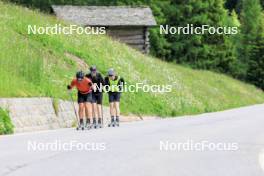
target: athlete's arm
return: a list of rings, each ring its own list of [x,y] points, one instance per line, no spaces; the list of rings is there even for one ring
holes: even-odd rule
[[[93,84],[93,83],[90,78],[86,78],[86,81],[89,87],[90,85],[90,88]]]
[[[103,87],[105,85],[105,81],[100,73],[99,74],[99,80],[100,84],[102,84]]]
[[[104,84],[104,89],[106,92],[109,91],[109,85],[110,87],[109,78],[107,77],[105,77]]]
[[[76,81],[74,80],[72,80],[71,84],[67,86],[67,89],[70,90],[75,86],[76,86]]]
[[[90,74],[86,74],[86,77],[90,79],[91,79],[91,78]]]
[[[119,85],[123,85],[122,86],[125,84],[125,80],[121,77],[119,81]]]
[[[119,86],[119,90],[122,91],[123,89],[123,87],[125,83],[124,79],[121,77],[119,80],[118,84]]]

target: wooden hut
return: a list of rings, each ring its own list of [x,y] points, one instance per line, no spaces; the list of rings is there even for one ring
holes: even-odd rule
[[[149,36],[149,27],[157,25],[151,10],[149,7],[138,7],[116,6],[80,6],[58,5],[53,5],[52,7],[54,12],[58,18],[86,27],[88,26],[93,27],[93,26],[100,27],[106,27],[106,33],[112,37],[124,43],[145,53],[149,52],[150,45]]]

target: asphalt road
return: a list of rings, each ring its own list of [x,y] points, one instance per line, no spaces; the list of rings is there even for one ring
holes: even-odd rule
[[[76,131],[73,129],[66,129],[33,133],[26,133],[0,137],[0,175],[21,176],[56,176],[60,175],[67,176],[83,175],[100,176],[214,176],[260,176],[264,175],[264,104],[244,108],[221,112],[182,117],[174,119],[142,121],[122,124],[120,128],[106,128],[98,130],[84,131]]]

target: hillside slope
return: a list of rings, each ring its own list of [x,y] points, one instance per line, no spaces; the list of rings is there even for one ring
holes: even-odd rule
[[[58,21],[55,17],[10,4],[6,4],[0,1],[0,68],[0,97],[19,97],[46,96],[67,99],[66,86],[79,68],[76,59],[81,58],[89,65],[95,64],[104,75],[107,69],[111,67],[115,68],[119,75],[123,76],[129,84],[134,84],[138,82],[142,82],[146,84],[158,84],[163,85],[170,84],[174,87],[172,92],[159,94],[139,92],[137,93],[124,93],[121,105],[122,111],[126,113],[158,115],[165,116],[171,116],[215,111],[264,102],[264,95],[262,91],[257,89],[253,86],[238,81],[224,75],[214,73],[207,71],[200,71],[194,70],[177,65],[164,62],[154,58],[146,56],[124,45],[112,40],[105,36],[79,35],[27,35],[27,25],[43,26],[66,23]]]

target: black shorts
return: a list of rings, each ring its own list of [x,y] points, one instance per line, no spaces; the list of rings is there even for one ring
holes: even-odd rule
[[[103,94],[104,93],[98,93],[92,92],[92,103],[102,104]]]
[[[78,103],[85,103],[90,102],[91,104],[92,100],[92,93],[84,94],[83,94],[79,92],[78,93]]]
[[[120,102],[121,94],[121,92],[111,92],[107,93],[109,94],[109,100],[110,104],[112,102]]]

